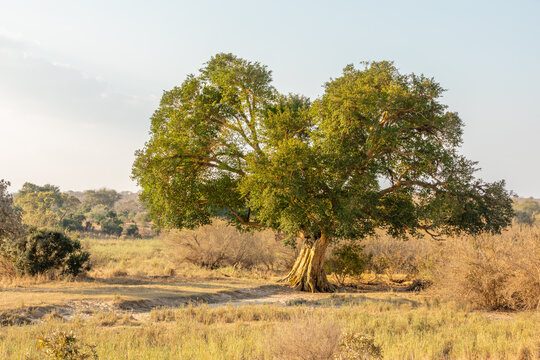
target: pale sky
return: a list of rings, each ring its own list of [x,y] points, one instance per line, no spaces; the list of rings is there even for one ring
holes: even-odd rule
[[[452,112],[457,110],[465,124],[463,153],[482,167],[478,175],[488,181],[506,179],[508,188],[523,196],[540,197],[540,1],[298,1],[218,1],[23,1],[0,1],[0,177],[12,182],[11,191],[16,191],[27,181],[38,184],[52,183],[65,191],[105,187],[136,192],[137,188],[130,176],[135,150],[141,148],[148,138],[149,118],[158,105],[162,92],[182,82],[187,74],[196,72],[211,56],[219,52],[231,52],[241,57],[268,65],[273,72],[274,84],[281,93],[295,92],[315,98],[321,94],[323,83],[338,75],[346,64],[369,60],[392,60],[403,73],[422,73],[436,79],[447,91],[444,100]]]

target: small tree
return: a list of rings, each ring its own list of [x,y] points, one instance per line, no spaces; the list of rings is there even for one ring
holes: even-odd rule
[[[72,213],[70,214],[69,214],[61,220],[60,225],[63,229],[70,231],[81,231],[85,230],[83,223],[87,217],[83,214]]]
[[[362,274],[367,268],[370,263],[371,256],[363,252],[363,248],[355,244],[349,243],[351,244],[344,244],[333,249],[332,253],[326,262],[326,267],[327,271],[333,274],[339,285],[344,286],[347,276],[358,275]]]
[[[120,236],[123,232],[122,221],[116,217],[107,217],[107,218],[103,220],[99,223],[101,227],[101,231],[105,234],[110,235]]]
[[[422,230],[436,237],[458,232],[477,233],[484,231],[498,232],[510,223],[513,215],[511,200],[503,182],[485,183],[475,178],[476,164],[459,155],[458,148],[461,143],[462,121],[440,101],[444,89],[434,80],[423,76],[400,74],[391,62],[365,63],[360,70],[348,65],[342,75],[326,84],[324,94],[313,103],[304,97],[295,95],[282,96],[271,86],[271,73],[264,65],[247,61],[230,54],[218,54],[205,64],[197,76],[191,75],[179,86],[164,93],[159,107],[151,118],[151,138],[137,154],[132,173],[143,189],[141,196],[157,225],[181,228],[191,228],[210,223],[212,216],[226,214],[230,222],[242,227],[271,228],[288,234],[290,243],[302,245],[296,262],[285,279],[297,289],[311,291],[329,291],[334,288],[327,280],[324,270],[325,252],[332,240],[363,238],[381,227],[394,236],[415,235]]]

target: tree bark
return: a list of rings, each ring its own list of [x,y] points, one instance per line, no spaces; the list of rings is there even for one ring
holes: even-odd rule
[[[325,254],[328,246],[328,240],[324,234],[311,244],[305,242],[291,270],[282,281],[286,282],[292,285],[294,289],[302,291],[317,292],[330,292],[334,291],[336,287],[328,281],[324,269]]]

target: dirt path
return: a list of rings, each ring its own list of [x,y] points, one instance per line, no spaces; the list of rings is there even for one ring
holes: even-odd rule
[[[132,286],[129,290],[129,296],[111,296],[119,289],[115,286],[106,298],[85,298],[68,299],[58,304],[44,304],[18,307],[0,311],[0,326],[35,323],[40,321],[46,316],[60,317],[69,320],[77,316],[85,318],[91,316],[97,312],[113,312],[121,314],[131,314],[134,318],[141,319],[148,318],[151,310],[158,308],[172,308],[184,306],[190,304],[207,304],[212,307],[216,307],[228,305],[238,306],[262,304],[324,306],[337,306],[348,303],[363,301],[388,301],[388,293],[386,288],[359,290],[350,289],[334,294],[315,294],[295,291],[287,286],[275,284],[265,284],[257,286],[241,287],[243,283],[237,284],[232,288],[231,284],[199,283],[186,283],[176,284],[172,283],[171,287],[177,285],[183,289],[193,287],[194,291],[163,291],[157,282],[154,287],[147,283]],[[28,290],[22,289],[17,290],[22,294],[26,294],[29,298],[36,295],[36,290],[32,288]],[[158,293],[145,296],[145,291],[155,291],[155,287],[159,289]],[[214,287],[219,290],[215,291],[201,292],[201,290]],[[66,288],[60,288],[59,292],[65,292]],[[139,293],[138,297],[131,296],[133,293]],[[76,287],[67,289],[73,292]],[[52,290],[47,288],[47,293]],[[403,299],[402,301],[412,301]]]

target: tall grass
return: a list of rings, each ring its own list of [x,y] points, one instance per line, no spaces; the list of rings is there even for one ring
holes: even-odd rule
[[[398,301],[365,298],[340,307],[310,307],[302,306],[284,307],[275,305],[229,306],[214,308],[207,306],[187,306],[183,308],[154,310],[149,318],[141,318],[134,315],[120,316],[97,314],[89,318],[79,316],[69,321],[54,317],[36,326],[14,326],[0,328],[0,359],[21,359],[26,352],[35,357],[40,351],[36,348],[38,336],[59,331],[72,332],[84,343],[97,345],[96,350],[100,359],[273,359],[322,359],[336,354],[338,340],[342,334],[361,334],[372,340],[374,345],[380,348],[385,359],[513,359],[525,354],[537,355],[540,337],[539,312],[494,315],[470,311],[451,303],[440,304],[418,301]]]

